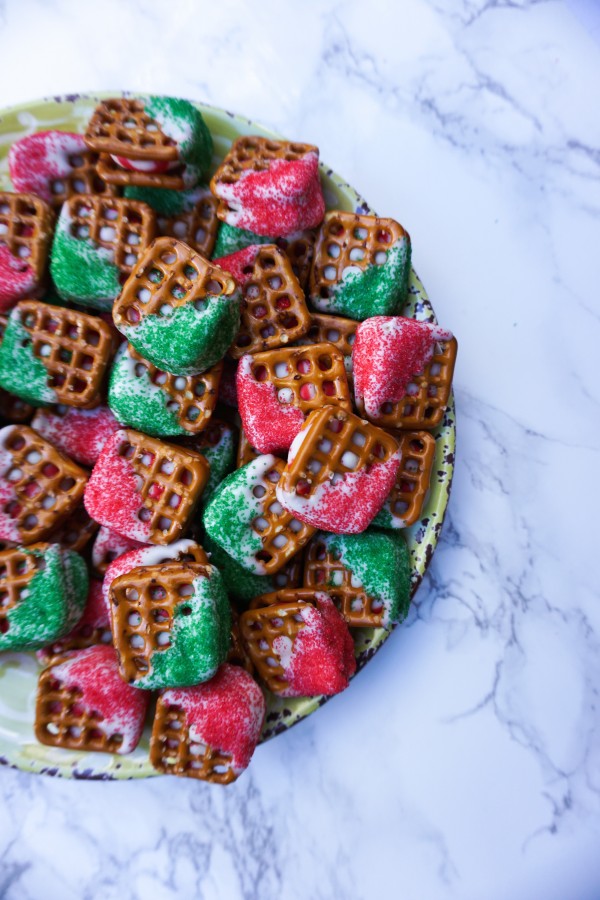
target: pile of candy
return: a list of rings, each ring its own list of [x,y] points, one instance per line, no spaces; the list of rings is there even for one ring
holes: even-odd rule
[[[0,325],[0,650],[35,650],[42,664],[35,721],[36,738],[50,746],[124,754],[136,748],[149,708],[153,717],[150,758],[156,770],[228,784],[245,769],[260,738],[268,691],[281,697],[331,696],[346,688],[356,669],[353,629],[390,628],[406,615],[410,596],[410,565],[402,529],[419,520],[429,489],[436,429],[448,402],[457,344],[449,330],[403,317],[410,267],[410,237],[395,220],[325,209],[316,146],[249,136],[237,139],[207,185],[213,149],[211,136],[199,111],[184,100],[150,97],[101,101],[82,136],[47,130],[15,142],[9,160],[14,192],[0,193]]]

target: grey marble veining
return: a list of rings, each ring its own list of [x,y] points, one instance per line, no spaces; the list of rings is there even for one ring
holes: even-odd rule
[[[5,0],[0,6],[0,105],[82,89],[127,88],[179,94],[242,112],[293,137],[319,144],[323,158],[383,213],[397,217],[412,233],[415,264],[442,322],[455,331],[461,344],[457,369],[458,455],[451,505],[441,544],[408,619],[346,693],[289,732],[259,749],[248,773],[226,790],[169,778],[118,784],[68,782],[0,770],[0,899],[201,898],[205,900],[327,898],[443,900],[596,900],[600,895],[600,747],[598,713],[600,617],[597,530],[600,386],[596,361],[599,342],[600,130],[597,101],[600,67],[593,4],[582,0],[408,0],[403,3],[307,0],[302,4],[220,2],[105,0],[100,29],[95,5],[65,0]]]

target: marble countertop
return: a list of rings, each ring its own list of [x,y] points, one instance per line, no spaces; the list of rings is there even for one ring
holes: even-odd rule
[[[600,896],[600,748],[598,718],[600,611],[591,473],[599,460],[599,385],[593,361],[600,341],[598,287],[600,280],[600,120],[598,113],[600,15],[588,0],[373,0],[305,0],[304,4],[125,0],[104,0],[103,6],[67,0],[5,0],[0,3],[0,106],[66,92],[118,88],[180,94],[244,113],[295,138],[317,143],[325,160],[383,213],[398,218],[412,233],[415,264],[442,322],[455,331],[461,344],[457,371],[458,463],[445,533],[409,618],[349,689],[299,726],[259,749],[248,773],[227,790],[173,778],[124,783],[71,782],[0,770],[0,897],[6,900],[49,898],[260,900],[299,898],[445,900],[594,900]]]

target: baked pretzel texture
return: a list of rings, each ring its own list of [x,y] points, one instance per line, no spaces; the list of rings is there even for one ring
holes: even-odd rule
[[[85,196],[75,195],[67,201],[70,234],[74,238],[90,240],[110,253],[112,262],[117,266],[124,279],[132,272],[141,256],[154,239],[156,230],[155,213],[148,205],[142,202],[124,198],[100,196]]]
[[[12,254],[30,266],[40,287],[45,271],[50,242],[52,237],[55,218],[51,207],[36,195],[31,193],[17,193],[2,191],[0,195],[0,245],[6,245]]]
[[[24,330],[29,333],[32,353],[43,365],[47,372],[47,383],[56,395],[56,402],[81,408],[92,408],[98,404],[106,372],[113,354],[113,335],[109,325],[98,317],[71,309],[53,306],[37,301],[21,301],[11,315],[17,316]]]
[[[82,499],[87,477],[87,472],[64,456],[28,426],[8,426],[0,432],[0,453],[6,462],[2,476],[4,481],[11,485],[14,497],[4,502],[0,515],[16,529],[21,543],[27,545],[44,538],[76,509]]]
[[[186,711],[180,706],[171,703],[159,696],[157,703],[150,745],[150,761],[154,768],[165,774],[184,775],[212,783],[227,784],[235,780],[237,775],[233,767],[231,754],[194,740],[190,735]]]
[[[421,429],[433,429],[441,423],[449,401],[457,352],[457,340],[453,338],[450,340],[437,342],[433,357],[421,374],[413,375],[406,391],[405,397],[396,403],[387,402],[382,405],[376,419],[370,419],[383,428],[416,430]],[[360,413],[365,415],[363,402],[356,402]]]
[[[229,296],[237,289],[236,281],[227,273],[213,265],[181,241],[173,238],[157,238],[147,249],[124,286],[113,308],[113,317],[117,328],[126,327],[137,324],[149,315],[165,315],[164,308],[175,309],[190,303],[200,303],[208,297]]]
[[[326,214],[317,235],[309,283],[309,296],[315,301],[328,299],[330,295],[330,288],[343,280],[346,269],[357,269],[363,271],[373,265],[384,265],[388,253],[399,240],[410,240],[408,234],[402,226],[393,219],[362,215],[332,209]]]
[[[84,138],[88,147],[99,153],[121,156],[131,159],[158,161],[173,161],[178,159],[178,150],[174,141],[165,135],[155,119],[146,113],[143,100],[133,98],[110,98],[100,102],[89,121]]]
[[[274,245],[266,244],[258,248],[251,270],[242,286],[241,326],[230,352],[232,357],[239,358],[245,353],[253,353],[288,345],[299,338],[308,330],[310,323],[310,314],[307,308],[303,292],[286,253]]]
[[[152,655],[157,652],[166,651],[172,644],[171,638],[175,608],[193,595],[193,579],[204,576],[209,578],[208,559],[200,546],[190,548],[186,555],[193,557],[189,563],[170,560],[158,565],[139,566],[121,575],[112,581],[109,590],[113,640],[119,656],[119,671],[125,681],[134,684],[150,672]],[[184,604],[181,611],[186,615],[186,608]]]

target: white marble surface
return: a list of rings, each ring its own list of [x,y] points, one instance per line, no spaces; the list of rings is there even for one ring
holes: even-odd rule
[[[380,212],[397,217],[412,233],[416,266],[442,321],[457,333],[461,347],[456,381],[459,430],[458,467],[446,531],[413,613],[346,693],[296,728],[259,750],[248,774],[227,790],[171,779],[132,783],[73,783],[0,770],[0,898],[36,898],[202,898],[208,900],[319,898],[439,900],[594,900],[600,896],[600,805],[598,540],[591,509],[600,500],[595,466],[599,463],[597,348],[599,344],[600,213],[599,18],[595,2],[547,0],[337,0],[250,4],[239,2],[106,0],[101,5],[72,0],[7,0],[0,4],[0,105],[84,89],[125,88],[179,94],[241,111],[297,138],[319,143],[323,158],[360,190]]]

